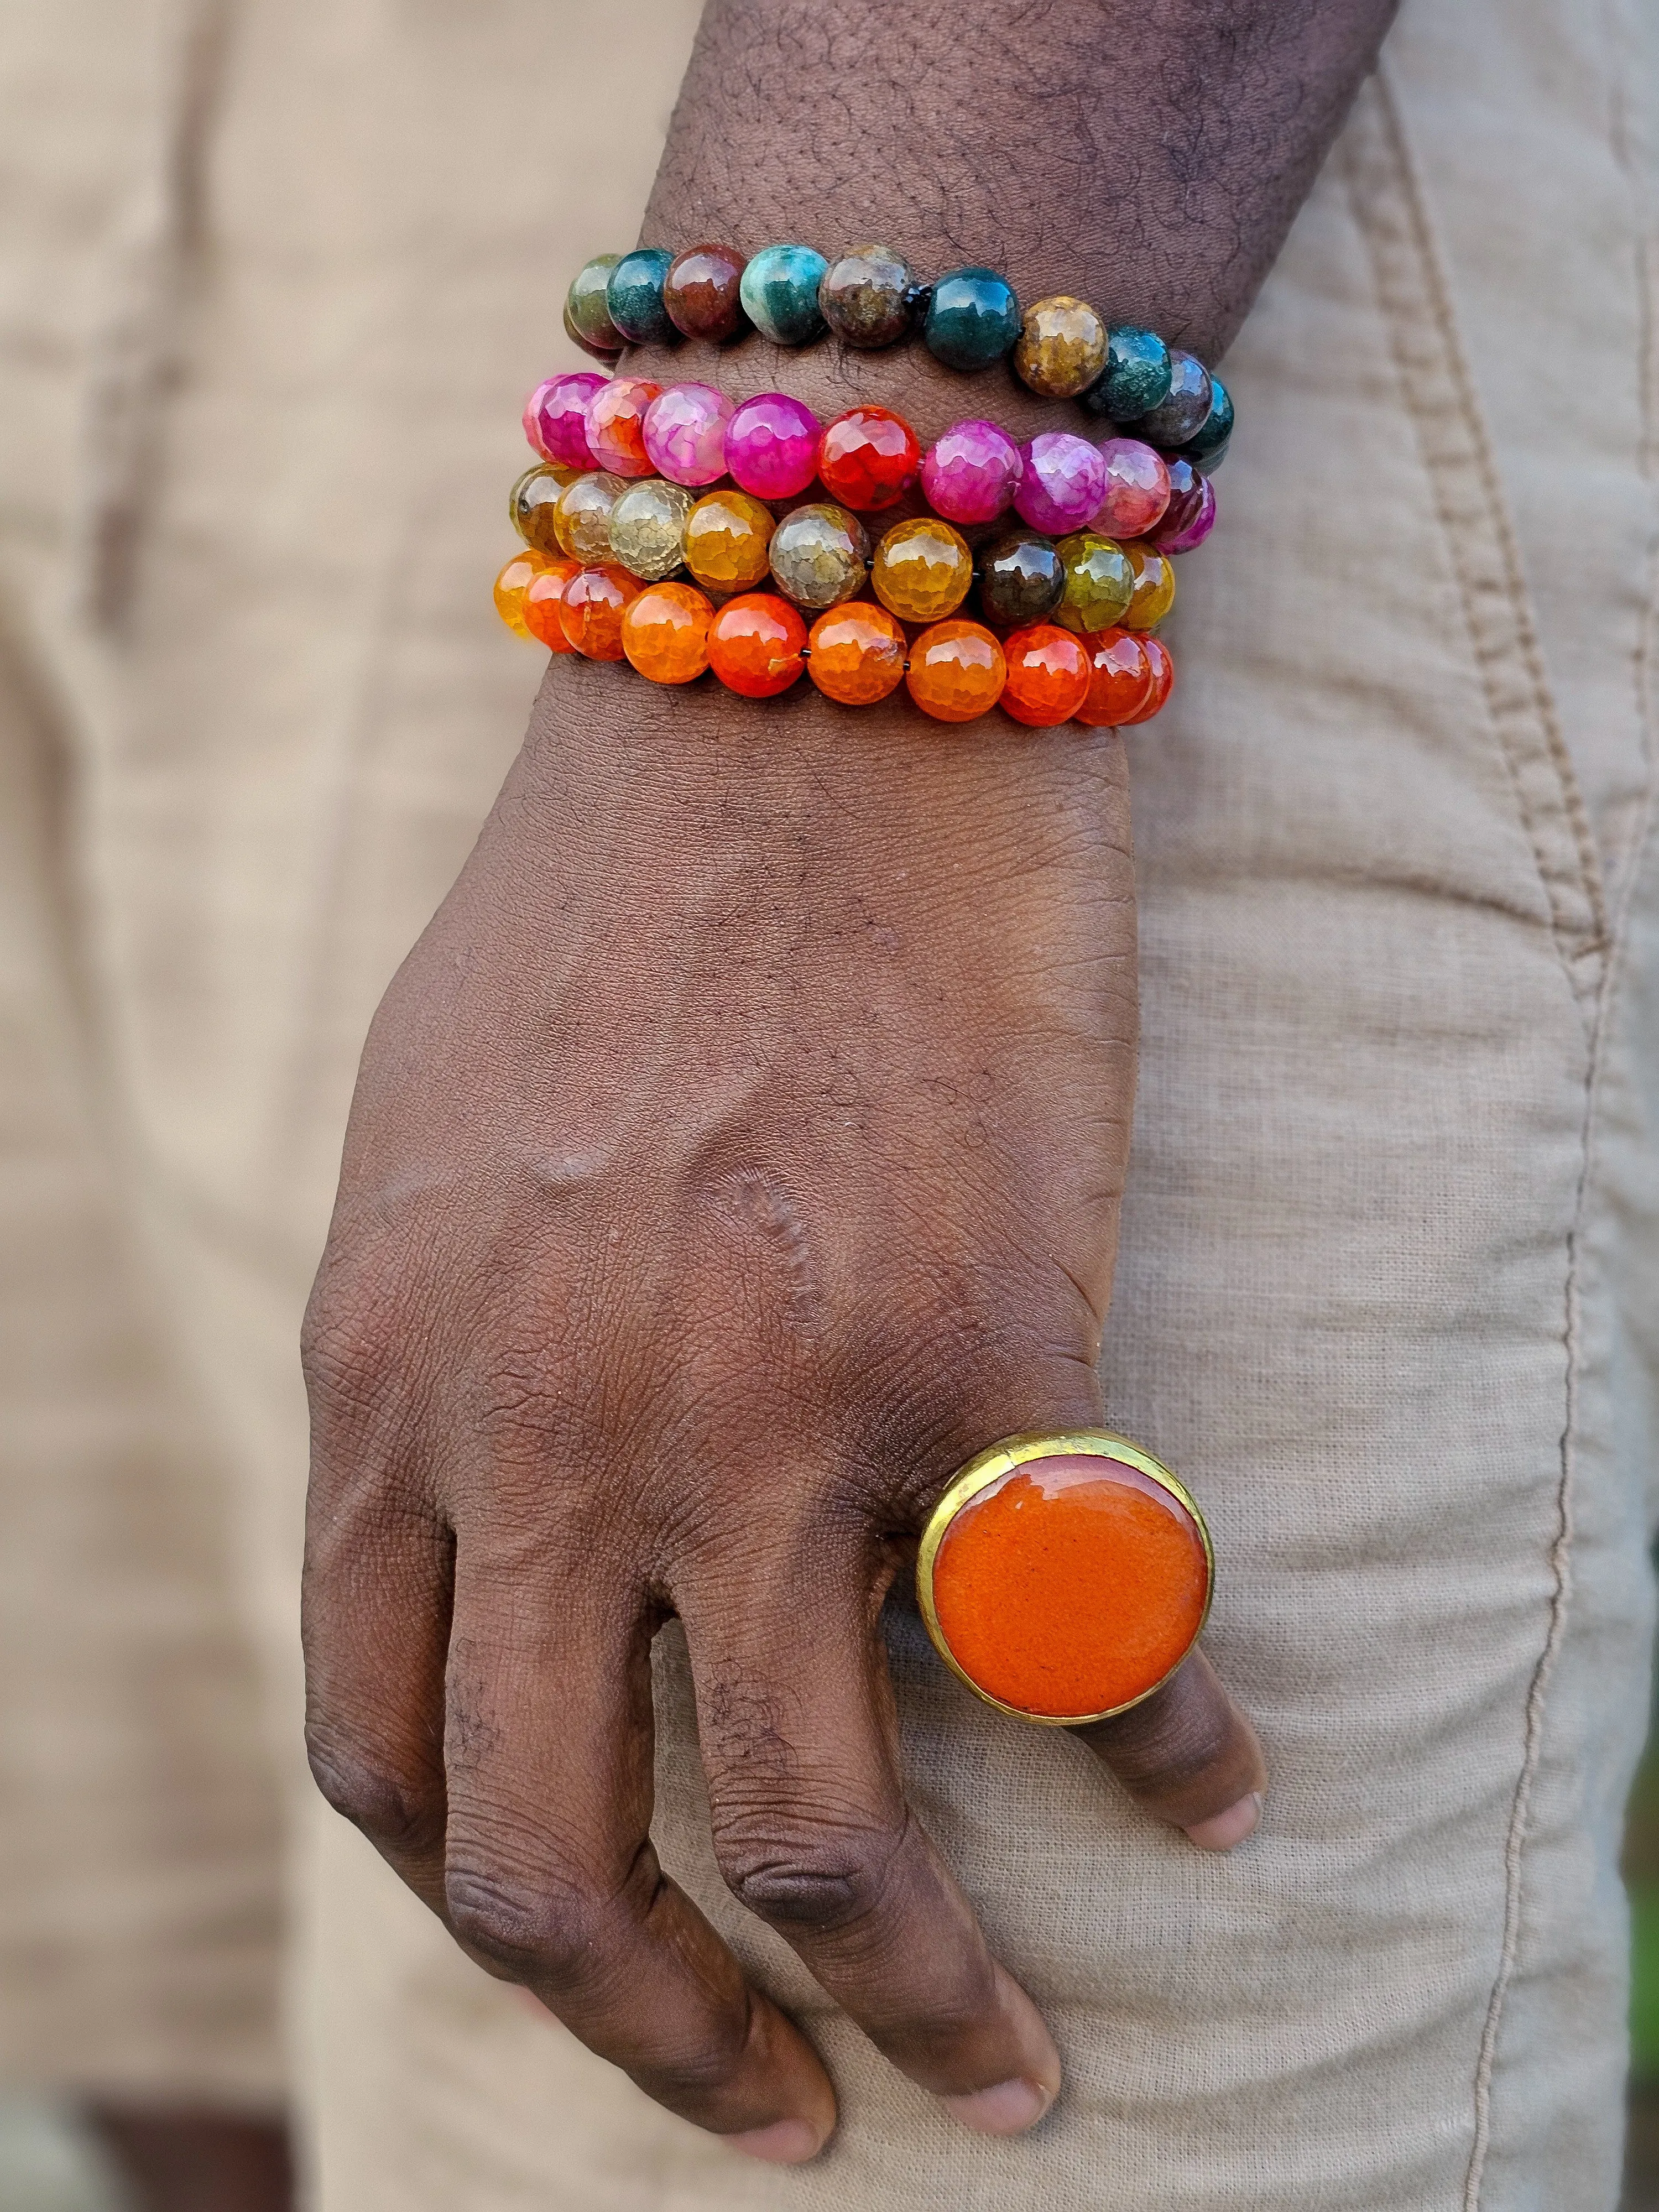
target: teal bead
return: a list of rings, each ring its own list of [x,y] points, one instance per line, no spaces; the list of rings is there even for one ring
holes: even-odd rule
[[[678,337],[663,304],[663,283],[674,256],[664,248],[637,248],[623,257],[611,271],[606,285],[606,303],[611,320],[616,330],[632,344],[652,344],[672,342]]]
[[[1209,468],[1216,463],[1231,438],[1235,422],[1235,412],[1230,393],[1219,378],[1211,374],[1211,411],[1202,425],[1181,449],[1184,458]]]
[[[989,367],[1009,353],[1022,332],[1022,313],[1017,296],[1006,278],[988,268],[971,266],[954,270],[939,278],[933,288],[923,328],[924,341],[933,356],[946,366],[968,373]]]
[[[826,258],[810,247],[788,243],[764,246],[746,263],[739,285],[742,309],[759,332],[776,344],[793,346],[805,344],[822,336],[827,325],[818,306],[818,288],[829,267]]]
[[[1088,410],[1117,422],[1131,422],[1163,404],[1170,394],[1172,375],[1170,353],[1164,341],[1153,331],[1123,325],[1109,331],[1107,363],[1102,375],[1082,397]]]

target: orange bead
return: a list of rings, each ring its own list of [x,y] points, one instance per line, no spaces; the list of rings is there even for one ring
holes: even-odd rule
[[[1153,629],[1169,614],[1176,598],[1176,567],[1172,559],[1141,543],[1127,544],[1123,549],[1135,574],[1131,604],[1119,618],[1121,627],[1144,632]]]
[[[874,703],[888,696],[903,678],[907,648],[905,631],[901,623],[885,609],[866,602],[848,601],[821,615],[810,631],[808,673],[817,688],[831,700],[851,705]]]
[[[1156,637],[1147,636],[1141,641],[1149,658],[1152,671],[1152,686],[1147,699],[1125,726],[1144,722],[1156,715],[1166,702],[1173,689],[1175,679],[1174,664],[1167,647]]]
[[[1117,626],[1084,635],[1083,641],[1091,654],[1091,673],[1088,696],[1074,718],[1085,726],[1121,727],[1134,720],[1153,692],[1155,679],[1146,640]]]
[[[745,697],[762,698],[781,693],[797,680],[808,665],[802,653],[807,641],[807,628],[794,607],[775,594],[745,593],[727,602],[714,617],[708,634],[708,660],[717,678],[730,689]]]
[[[975,622],[953,619],[942,622],[924,631],[911,647],[908,688],[916,705],[930,717],[954,724],[972,720],[990,710],[1003,692],[1007,666],[1003,648],[991,631]]]
[[[562,628],[561,611],[565,589],[582,565],[574,559],[562,557],[546,562],[526,593],[522,617],[527,633],[556,653],[566,653],[574,649]]]
[[[626,657],[636,671],[653,682],[670,684],[684,684],[701,675],[708,665],[708,639],[714,609],[706,597],[690,586],[669,581],[649,586],[628,605],[622,619],[622,642]]]
[[[501,621],[518,635],[527,638],[532,635],[523,617],[526,593],[538,574],[549,564],[545,556],[528,548],[514,556],[501,569],[493,585],[495,605]]]
[[[615,563],[580,567],[566,585],[560,608],[560,621],[571,647],[586,657],[599,660],[621,660],[623,657],[622,624],[624,610],[643,588],[638,580]]]
[[[1070,720],[1087,699],[1092,672],[1090,655],[1080,637],[1054,624],[1038,624],[1016,632],[1005,641],[1008,675],[1000,703],[1012,718],[1030,726],[1048,727]]]

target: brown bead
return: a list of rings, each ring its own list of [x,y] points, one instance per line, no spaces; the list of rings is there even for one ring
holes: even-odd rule
[[[1016,372],[1029,388],[1042,396],[1058,398],[1076,396],[1095,382],[1103,370],[1107,359],[1109,331],[1103,320],[1092,306],[1067,295],[1054,295],[1036,302],[1027,311],[1013,357]]]
[[[834,335],[845,345],[865,350],[888,346],[902,338],[911,327],[920,290],[914,271],[903,258],[884,246],[869,245],[858,247],[832,264],[819,284],[819,307]]]
[[[670,319],[685,337],[720,344],[748,324],[740,301],[740,283],[746,259],[729,246],[707,243],[684,251],[673,260],[664,280],[663,301]]]

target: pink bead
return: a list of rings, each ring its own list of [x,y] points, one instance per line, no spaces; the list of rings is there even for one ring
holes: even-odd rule
[[[1022,447],[1023,477],[1014,501],[1018,514],[1034,529],[1050,535],[1063,535],[1085,527],[1099,507],[1106,486],[1106,468],[1099,449],[1087,440],[1066,431],[1041,433]]]
[[[1216,497],[1212,480],[1192,469],[1190,464],[1177,461],[1171,469],[1172,476],[1184,469],[1193,479],[1191,488],[1177,492],[1157,529],[1150,534],[1147,542],[1158,551],[1172,556],[1193,550],[1210,534],[1216,520]]]
[[[1130,436],[1108,439],[1100,448],[1106,471],[1106,490],[1091,526],[1103,535],[1121,539],[1139,538],[1157,526],[1170,505],[1171,488],[1169,471],[1162,456],[1144,442]]]
[[[575,372],[557,375],[539,384],[526,405],[524,427],[531,445],[550,463],[590,471],[598,465],[587,442],[585,426],[586,408],[592,397],[608,380],[600,372]]]
[[[626,477],[645,477],[654,473],[653,464],[644,447],[643,417],[662,388],[648,380],[617,376],[605,381],[589,399],[584,416],[586,438],[597,467]]]
[[[651,404],[644,416],[644,443],[646,453],[661,476],[682,486],[701,487],[713,483],[726,472],[726,441],[733,403],[714,387],[696,381],[666,386]]]
[[[924,492],[935,514],[956,524],[988,522],[1004,513],[1014,500],[1024,473],[1019,448],[1002,429],[990,422],[974,419],[955,423],[927,451],[920,471]]]
[[[816,477],[821,425],[814,412],[787,393],[763,393],[743,403],[731,417],[726,436],[726,466],[738,488],[762,500],[787,500],[805,490]]]

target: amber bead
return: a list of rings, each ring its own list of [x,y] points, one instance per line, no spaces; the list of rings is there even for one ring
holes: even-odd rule
[[[525,626],[529,635],[557,655],[574,650],[562,628],[561,611],[565,588],[581,567],[578,562],[562,556],[545,563],[526,592],[523,611]]]
[[[604,562],[611,557],[610,516],[618,497],[628,489],[628,480],[601,470],[582,474],[561,491],[554,511],[557,549],[582,562]]]
[[[567,293],[564,316],[565,330],[582,349],[602,360],[612,359],[623,350],[627,341],[611,319],[608,304],[608,290],[611,276],[623,258],[616,253],[594,257],[578,271]]]
[[[1179,349],[1170,349],[1171,388],[1164,401],[1134,423],[1134,435],[1162,449],[1182,447],[1200,433],[1210,416],[1212,401],[1212,380],[1203,365],[1192,355]]]
[[[696,495],[684,487],[656,477],[633,483],[619,495],[611,513],[609,528],[611,550],[616,560],[641,580],[653,582],[671,575],[684,563],[684,534]]]
[[[1056,295],[1035,302],[1027,311],[1012,358],[1016,372],[1030,390],[1048,398],[1071,398],[1083,392],[1099,378],[1107,361],[1109,331],[1103,319],[1091,305],[1068,295]]]
[[[775,527],[772,513],[759,500],[737,489],[722,489],[706,495],[694,504],[686,524],[684,560],[694,579],[708,592],[721,597],[751,590],[769,574],[770,542]]]
[[[1008,674],[1000,703],[1012,718],[1030,726],[1051,727],[1072,718],[1086,702],[1092,674],[1091,657],[1079,637],[1053,624],[1042,624],[1018,631],[1005,641]]]
[[[915,703],[931,718],[954,724],[978,719],[998,702],[1006,682],[1006,663],[1003,648],[993,633],[978,623],[961,619],[945,621],[924,631],[911,647],[907,685]]]
[[[711,343],[720,343],[747,325],[739,293],[746,260],[731,246],[706,243],[684,251],[675,258],[664,281],[663,301],[669,319],[684,336]]]
[[[965,599],[973,581],[973,556],[964,539],[949,523],[930,515],[897,524],[885,533],[876,548],[870,580],[878,600],[893,614],[909,623],[931,623],[953,614]]]
[[[860,513],[878,511],[896,502],[915,483],[921,469],[921,450],[915,431],[902,417],[884,407],[871,404],[850,409],[825,426],[818,449],[818,475],[826,489],[838,501]]]
[[[708,666],[708,636],[714,610],[702,592],[687,585],[661,581],[647,586],[623,611],[621,636],[624,655],[637,672],[657,684],[675,684],[690,682]]]
[[[780,590],[798,605],[821,610],[858,595],[866,580],[869,539],[857,519],[842,507],[827,503],[810,503],[793,509],[775,528],[769,551],[771,571]]]
[[[888,696],[903,678],[908,647],[902,624],[882,607],[859,601],[845,603],[820,616],[810,632],[808,674],[817,689],[832,700],[852,706],[874,703]]]
[[[524,618],[525,597],[532,580],[548,564],[547,557],[527,547],[507,561],[498,574],[494,585],[494,603],[501,621],[518,635],[529,637],[532,635]]]
[[[1014,629],[1048,617],[1060,603],[1066,581],[1064,566],[1054,541],[1035,532],[1022,530],[1006,534],[980,554],[980,606],[986,621],[999,628]]]
[[[1118,617],[1122,627],[1139,631],[1152,630],[1169,614],[1176,597],[1176,570],[1172,558],[1137,543],[1124,549],[1133,572],[1133,589],[1128,605]]]
[[[805,671],[807,629],[799,613],[787,601],[769,593],[748,593],[728,601],[714,616],[708,631],[708,659],[719,680],[741,696],[754,698],[770,697],[789,688]]]
[[[568,471],[543,462],[526,470],[514,484],[509,495],[508,515],[515,532],[532,550],[550,556],[562,550],[556,527],[556,506],[571,483]]]
[[[893,344],[907,334],[922,293],[914,270],[902,257],[884,246],[871,245],[858,247],[830,265],[819,284],[818,306],[833,334],[848,347],[872,350]]]
[[[1134,568],[1119,543],[1097,532],[1084,531],[1061,540],[1056,549],[1065,572],[1065,587],[1052,619],[1069,629],[1082,633],[1099,631],[1117,623],[1132,599],[1135,581]]]
[[[566,585],[560,607],[560,620],[570,645],[586,658],[599,660],[620,660],[623,656],[622,620],[624,610],[642,588],[637,580],[618,565],[610,562],[582,566]]]
[[[1087,698],[1073,718],[1089,726],[1122,726],[1134,720],[1152,695],[1155,686],[1153,668],[1145,638],[1119,627],[1109,627],[1083,640],[1091,654],[1091,680]]]

